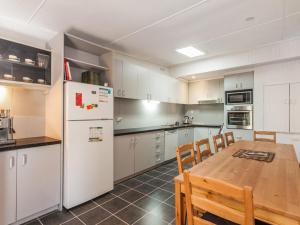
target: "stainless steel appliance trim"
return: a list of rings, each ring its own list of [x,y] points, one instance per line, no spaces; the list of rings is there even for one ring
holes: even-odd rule
[[[252,110],[227,110],[226,113],[226,127],[230,129],[239,129],[252,130],[253,128],[253,115],[252,104],[251,107],[250,105],[251,109]],[[250,116],[249,121],[250,125],[247,126],[243,125],[232,125],[228,124],[228,113],[230,113],[231,112],[244,112],[249,113],[249,118]]]

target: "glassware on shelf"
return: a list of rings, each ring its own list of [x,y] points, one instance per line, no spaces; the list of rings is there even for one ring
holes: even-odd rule
[[[49,59],[49,55],[45,55],[45,54],[38,53],[37,56],[37,62],[39,67],[47,69],[46,68],[48,67]]]
[[[13,75],[9,74],[5,74],[3,75],[4,79],[9,80],[15,80],[15,77]]]

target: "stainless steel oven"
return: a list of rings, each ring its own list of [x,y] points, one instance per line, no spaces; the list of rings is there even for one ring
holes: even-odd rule
[[[253,104],[253,91],[252,89],[248,89],[246,90],[228,91],[225,92],[226,100],[226,105],[232,105],[249,104]]]
[[[251,105],[238,105],[234,106],[226,106],[226,122],[227,128],[232,129],[253,129],[253,106]]]

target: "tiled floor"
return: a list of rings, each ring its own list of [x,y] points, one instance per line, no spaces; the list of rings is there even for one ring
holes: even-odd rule
[[[168,225],[175,224],[174,191],[174,187],[173,178],[178,174],[176,161],[174,161],[126,181],[115,186],[114,190],[109,193],[70,210],[65,210],[62,212],[54,212],[30,222],[26,225],[57,225],[61,224],[68,225],[80,225],[84,224],[88,225],[92,225],[96,224],[101,225],[124,225],[128,224],[143,225]]]

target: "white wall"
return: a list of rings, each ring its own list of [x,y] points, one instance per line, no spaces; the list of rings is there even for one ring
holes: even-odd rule
[[[215,105],[186,105],[185,108],[186,115],[194,117],[193,123],[197,123],[204,124],[219,125],[224,123],[224,105],[222,104],[217,104]]]
[[[177,121],[181,122],[183,120],[184,110],[184,105],[164,103],[157,104],[153,103],[152,104],[146,101],[140,100],[136,100],[115,98],[114,107],[114,129],[136,128],[141,127],[154,126],[158,126],[166,124],[173,124]],[[121,123],[116,121],[118,117],[122,117]]]
[[[254,129],[259,130],[263,130],[263,86],[266,84],[287,83],[290,82],[300,82],[300,60],[291,60],[291,61],[272,64],[265,65],[263,66],[259,66],[254,69]]]

